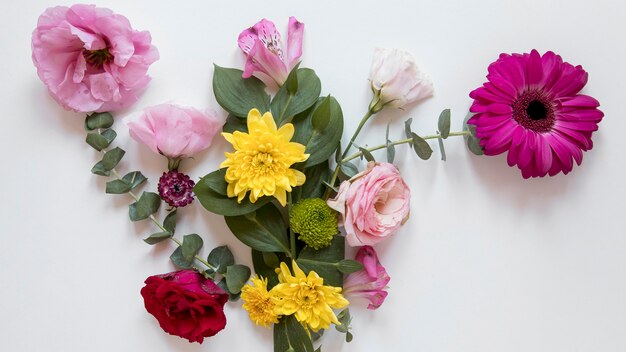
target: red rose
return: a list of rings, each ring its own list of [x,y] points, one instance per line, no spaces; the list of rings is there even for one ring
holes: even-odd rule
[[[222,309],[228,298],[228,294],[211,280],[192,270],[182,270],[166,274],[153,276],[146,279],[145,284],[141,291],[147,311],[157,319],[162,329],[169,334],[185,338],[192,342],[202,343],[205,337],[213,336],[224,328],[226,324],[226,318]]]

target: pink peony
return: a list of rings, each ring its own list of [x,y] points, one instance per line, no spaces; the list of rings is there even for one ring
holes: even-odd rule
[[[469,111],[477,113],[467,122],[476,126],[476,134],[486,155],[496,155],[508,151],[507,159],[509,166],[517,165],[524,178],[534,177],[553,176],[561,172],[567,175],[573,168],[573,160],[580,166],[584,152],[593,148],[591,137],[604,115],[598,108],[600,103],[590,96],[578,94],[587,82],[588,75],[581,66],[575,66],[563,61],[561,57],[550,51],[540,55],[535,49],[529,54],[501,54],[498,60],[491,64],[488,69],[487,82],[469,94],[475,100]]]
[[[138,118],[127,122],[131,137],[137,141],[143,143],[156,153],[162,154],[170,159],[178,159],[191,157],[210,146],[213,138],[220,131],[225,120],[212,111],[201,111],[193,108],[183,107],[172,104],[163,104],[146,108]]]
[[[243,78],[249,78],[253,73],[258,72],[265,74],[274,80],[279,86],[283,84],[287,78],[290,71],[297,63],[302,54],[302,41],[304,29],[304,23],[298,22],[294,16],[289,18],[287,47],[286,56],[283,48],[280,33],[277,31],[273,22],[263,19],[251,27],[245,30],[239,35],[238,42],[240,48],[246,54],[247,58]]]
[[[364,265],[363,269],[347,276],[344,282],[343,289],[344,295],[349,296],[363,297],[370,301],[368,309],[374,310],[380,307],[383,303],[388,294],[385,290],[390,279],[383,265],[379,262],[376,251],[370,246],[362,246],[358,251],[354,259]]]
[[[32,35],[32,58],[40,78],[44,82],[53,98],[65,108],[80,112],[95,112],[113,111],[126,107],[135,102],[150,80],[146,73],[150,65],[160,57],[157,50],[151,43],[150,32],[133,30],[127,18],[108,9],[79,4],[69,8],[60,6],[47,9],[39,18],[37,26]]]
[[[410,190],[402,178],[398,170],[393,164],[369,162],[366,170],[356,175],[352,179],[342,182],[335,198],[327,201],[329,206],[337,211],[342,215],[344,228],[346,232],[346,240],[350,246],[374,245],[380,242],[397,231],[400,226],[408,219],[410,207]]]
[[[371,107],[376,112],[386,105],[397,108],[402,108],[408,104],[427,98],[433,95],[434,90],[433,85],[428,75],[419,68],[411,54],[405,51],[397,49],[388,49],[376,48],[374,54],[369,77],[375,97]]]

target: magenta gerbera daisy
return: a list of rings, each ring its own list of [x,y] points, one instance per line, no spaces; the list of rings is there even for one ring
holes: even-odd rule
[[[534,177],[553,176],[561,172],[567,174],[572,170],[574,159],[579,166],[583,157],[582,152],[592,149],[592,132],[597,130],[598,126],[604,115],[598,108],[599,102],[590,96],[578,94],[587,82],[588,74],[581,66],[575,66],[563,61],[561,57],[550,51],[541,56],[535,49],[529,54],[501,54],[497,61],[493,62],[488,69],[487,82],[469,94],[475,100],[469,111],[476,114],[467,122],[476,126],[476,135],[486,155],[496,155],[508,151],[507,159],[509,166],[517,165],[524,178]]]

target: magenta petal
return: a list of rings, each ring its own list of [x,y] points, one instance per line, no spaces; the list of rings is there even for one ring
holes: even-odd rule
[[[288,76],[287,68],[279,56],[269,51],[259,39],[250,51],[246,64],[243,76],[245,78],[250,77],[254,71],[258,71],[266,74],[274,80],[277,84],[282,85]]]
[[[585,95],[576,95],[576,96],[565,98],[561,100],[562,106],[566,107],[570,106],[577,107],[584,107],[595,108],[600,105],[598,101],[592,97]]]
[[[543,69],[542,60],[537,50],[533,49],[530,54],[527,64],[527,84],[531,87],[535,87],[539,84],[543,77]]]
[[[295,17],[291,16],[289,19],[288,31],[287,50],[286,64],[290,68],[294,67],[297,63],[302,54],[303,37],[304,29],[304,24],[298,21]]]

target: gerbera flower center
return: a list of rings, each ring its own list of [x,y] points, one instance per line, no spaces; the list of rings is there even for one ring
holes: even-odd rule
[[[83,55],[87,63],[97,68],[101,68],[103,65],[112,61],[114,57],[109,51],[107,47],[103,49],[95,50],[84,50]]]
[[[521,94],[512,104],[513,116],[514,120],[524,127],[539,133],[547,132],[551,131],[555,121],[554,108],[550,99],[541,91],[533,90],[535,91],[527,91]]]

